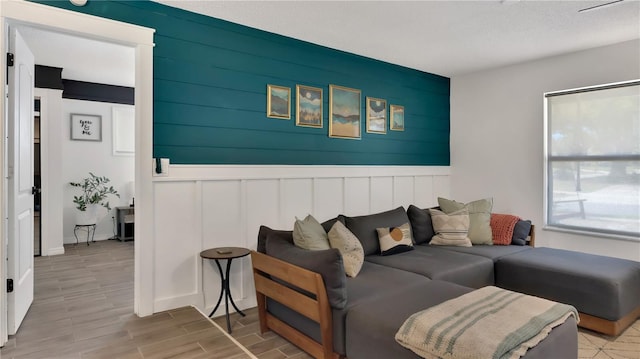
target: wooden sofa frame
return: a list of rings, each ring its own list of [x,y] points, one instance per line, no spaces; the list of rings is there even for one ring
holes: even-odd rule
[[[342,357],[333,351],[333,340],[332,313],[322,275],[252,250],[251,255],[261,333],[272,330],[303,350],[315,358],[334,359]],[[268,313],[266,303],[268,297],[280,303],[314,321],[319,323],[321,332],[321,343],[318,342]],[[315,298],[309,297],[274,280],[274,278],[311,293]]]

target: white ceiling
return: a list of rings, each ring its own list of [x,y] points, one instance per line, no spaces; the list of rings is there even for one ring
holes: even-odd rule
[[[135,83],[135,49],[130,47],[83,38],[70,35],[47,31],[29,27],[19,27],[20,32],[35,56],[36,64],[62,68],[62,77],[66,79],[133,87]]]
[[[153,0],[161,3],[252,27],[381,60],[449,77],[481,70],[640,38],[640,1],[628,0],[597,10],[579,13],[581,9],[614,1],[529,1],[507,0],[453,1],[221,1]]]
[[[640,0],[629,0],[594,11],[578,13],[580,9],[613,1],[532,1],[504,0],[452,1],[221,1],[153,0],[158,2],[275,33],[448,77],[554,55],[576,51],[640,38]],[[37,64],[63,68],[63,78],[125,86],[134,86],[134,49],[127,47],[31,28],[23,28],[22,32],[35,55]]]

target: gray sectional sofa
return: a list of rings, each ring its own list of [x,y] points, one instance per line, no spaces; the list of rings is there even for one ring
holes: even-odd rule
[[[342,222],[360,241],[365,253],[365,261],[358,275],[353,278],[345,276],[341,256],[337,249],[310,251],[294,246],[291,231],[274,230],[262,225],[259,232],[257,251],[251,254],[262,331],[274,330],[316,358],[417,358],[416,354],[396,343],[393,337],[404,321],[412,314],[485,286],[492,285],[573,305],[580,311],[581,322],[592,329],[617,334],[640,316],[640,263],[567,251],[518,245],[458,247],[428,245],[433,233],[428,210],[412,206],[406,211],[401,207],[386,212],[356,217],[340,216],[321,224],[327,232],[336,221]],[[565,323],[553,329],[549,336],[525,354],[525,358],[577,358],[577,323],[572,316]],[[411,222],[414,250],[381,257],[376,228],[398,226]]]

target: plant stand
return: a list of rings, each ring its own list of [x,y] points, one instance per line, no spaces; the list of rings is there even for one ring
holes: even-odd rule
[[[91,236],[91,242],[95,242],[94,236],[95,236],[96,225],[95,223],[93,224],[76,224],[73,232],[76,239],[76,246],[79,242],[79,240],[77,235],[77,231],[81,229],[86,229],[87,233],[87,244],[89,247],[89,240]]]

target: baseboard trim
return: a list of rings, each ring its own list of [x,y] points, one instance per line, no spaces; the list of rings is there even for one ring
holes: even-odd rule
[[[47,256],[60,255],[61,255],[65,253],[65,251],[64,247],[57,247],[55,248],[50,248],[48,251]]]

